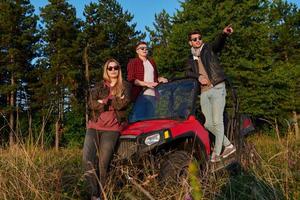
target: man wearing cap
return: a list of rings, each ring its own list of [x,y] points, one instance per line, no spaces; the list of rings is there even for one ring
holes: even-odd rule
[[[219,62],[217,54],[221,51],[224,46],[226,38],[233,33],[233,28],[229,25],[223,29],[223,31],[213,43],[204,43],[202,40],[202,35],[199,30],[195,30],[189,33],[188,38],[188,42],[191,47],[191,55],[188,60],[186,72],[186,76],[196,78],[200,82],[201,90],[200,102],[202,111],[206,119],[204,126],[212,133],[215,135],[215,145],[211,157],[211,162],[217,162],[235,152],[236,149],[224,134],[224,129],[223,114],[225,106],[226,91],[225,84],[225,76],[224,71]],[[225,146],[223,153],[221,155],[222,147]]]

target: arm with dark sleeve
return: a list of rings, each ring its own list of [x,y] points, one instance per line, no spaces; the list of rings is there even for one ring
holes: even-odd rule
[[[188,60],[185,67],[185,73],[186,77],[194,78],[198,79],[199,78],[199,74],[195,73],[192,68],[193,68],[193,63],[191,63],[195,61],[192,60]]]
[[[124,86],[124,88],[122,96],[124,96],[124,98],[119,97],[115,96],[113,97],[111,101],[111,105],[117,110],[121,110],[125,108],[130,102],[131,85],[129,83],[125,82],[123,82]]]
[[[90,89],[89,93],[89,98],[88,105],[91,110],[98,110],[100,111],[104,109],[105,104],[102,104],[97,101],[99,99],[99,95],[101,91],[100,92],[101,88],[100,87],[97,87]]]
[[[219,35],[218,36],[215,40],[215,41],[211,43],[211,46],[214,53],[216,53],[220,52],[223,48],[225,44],[227,36],[225,33],[223,33]]]

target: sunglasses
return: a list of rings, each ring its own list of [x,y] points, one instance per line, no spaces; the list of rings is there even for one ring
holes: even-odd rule
[[[196,42],[197,41],[201,41],[202,39],[201,35],[200,37],[192,38],[191,41]]]
[[[118,71],[120,67],[118,66],[111,66],[107,67],[108,72],[109,71],[112,71],[114,69],[116,71]]]
[[[136,49],[140,50],[138,49],[142,50],[146,50],[147,52],[148,48],[146,47],[140,47]]]

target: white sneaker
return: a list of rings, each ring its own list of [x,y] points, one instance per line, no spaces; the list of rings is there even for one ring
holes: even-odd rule
[[[221,161],[221,159],[220,155],[218,155],[213,152],[211,155],[210,162],[214,163],[217,162]]]
[[[225,148],[222,154],[221,155],[222,158],[226,158],[227,157],[236,151],[236,149],[231,143],[229,146],[225,147]]]

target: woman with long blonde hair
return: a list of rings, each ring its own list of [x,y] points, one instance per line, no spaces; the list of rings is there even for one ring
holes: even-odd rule
[[[83,150],[83,162],[85,170],[85,177],[89,187],[89,192],[92,200],[100,199],[102,189],[105,187],[105,182],[110,162],[113,155],[115,146],[119,137],[120,131],[123,127],[125,113],[125,109],[130,101],[130,89],[129,84],[122,79],[121,65],[114,59],[108,59],[103,67],[103,80],[90,90],[90,96],[88,104],[90,111],[90,119],[87,125],[87,130]]]
[[[112,90],[112,94],[120,97],[124,88],[123,83],[122,73],[121,70],[118,70],[114,69],[114,71],[118,71],[118,75],[116,79],[112,79],[115,80],[116,80],[115,85],[113,85]],[[108,73],[113,72],[108,69],[110,64],[111,63],[115,63],[114,67],[115,65],[118,68],[120,68],[120,64],[114,59],[108,59],[104,65],[103,70],[103,79],[108,82],[111,82],[112,77],[109,76],[112,75]]]

